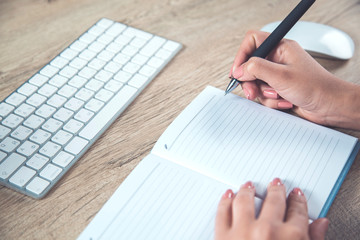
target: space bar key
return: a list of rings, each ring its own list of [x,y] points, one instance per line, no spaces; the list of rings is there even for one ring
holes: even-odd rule
[[[137,91],[137,89],[132,87],[128,85],[126,85],[98,112],[98,114],[80,131],[79,135],[85,139],[92,140],[117,114],[120,110],[125,109],[130,100],[134,95]]]

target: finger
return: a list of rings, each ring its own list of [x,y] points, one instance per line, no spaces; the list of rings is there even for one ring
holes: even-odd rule
[[[321,240],[325,239],[325,236],[328,228],[329,222],[330,221],[326,218],[322,218],[315,220],[311,225],[310,223],[309,232],[310,238],[313,240]]]
[[[240,81],[253,81],[258,79],[263,81],[278,91],[284,88],[284,81],[289,80],[288,66],[276,63],[257,57],[252,57],[233,72],[233,76]]]
[[[236,195],[233,202],[233,219],[234,225],[247,226],[251,222],[255,220],[255,188],[253,184],[249,181],[242,185]]]
[[[269,185],[267,190],[267,194],[264,201],[262,209],[260,213],[259,219],[267,219],[273,221],[283,221],[285,215],[286,203],[286,196],[285,187],[279,178],[275,178]]]
[[[233,194],[232,190],[228,189],[223,195],[218,205],[218,206],[215,223],[215,230],[218,234],[219,233],[223,232],[230,228],[232,223],[232,203],[234,196],[234,192]]]
[[[258,98],[260,103],[270,108],[282,110],[292,109],[293,108],[293,104],[292,103],[287,101],[283,99],[272,99],[260,97],[261,98]]]
[[[246,33],[245,37],[240,46],[235,58],[232,68],[231,72],[232,72],[243,63],[247,61],[253,53],[261,44],[264,40],[268,37],[269,33],[258,31],[250,31]]]
[[[299,227],[305,231],[308,229],[308,225],[309,221],[308,215],[307,204],[306,199],[302,191],[298,188],[294,188],[292,192],[289,194],[288,199],[288,207],[286,213],[286,222],[295,226]]]
[[[259,95],[259,89],[256,83],[257,82],[244,82],[242,83],[241,84],[242,88],[244,92],[245,97],[250,100],[255,100]]]
[[[258,81],[258,84],[257,84],[264,99],[265,98],[274,99],[278,99],[279,97],[278,93],[270,86],[266,83],[262,81]]]

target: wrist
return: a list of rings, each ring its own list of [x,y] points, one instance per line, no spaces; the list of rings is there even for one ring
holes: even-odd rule
[[[326,118],[326,125],[344,128],[360,130],[360,86],[353,83],[342,81],[342,83],[337,90],[337,94],[332,97],[334,97],[332,106],[331,111]]]

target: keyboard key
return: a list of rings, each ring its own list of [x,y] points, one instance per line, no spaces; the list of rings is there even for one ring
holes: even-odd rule
[[[1,103],[0,104],[0,116],[3,117],[7,116],[15,107],[4,102],[3,102]]]
[[[35,107],[39,107],[41,104],[45,102],[47,98],[39,94],[35,93],[31,96],[31,97],[26,100],[26,104],[27,103]]]
[[[103,70],[99,71],[95,76],[95,78],[101,81],[106,82],[110,80],[113,75],[113,73]]]
[[[94,95],[94,91],[84,88],[80,89],[76,94],[75,97],[83,101],[87,101]],[[101,82],[100,87],[104,84],[102,83]],[[98,81],[96,80],[95,80],[93,81]]]
[[[54,107],[57,108],[61,106],[65,103],[67,99],[64,97],[57,94],[53,95],[47,102],[48,105],[49,103],[49,105]]]
[[[155,56],[160,58],[164,60],[168,59],[171,55],[173,53],[164,49],[160,49],[155,55]]]
[[[64,168],[68,166],[68,165],[74,158],[74,156],[66,152],[62,151],[53,159],[53,161],[52,162]]]
[[[59,121],[52,118],[51,118],[47,120],[42,126],[43,129],[52,133],[56,132],[59,128],[63,125],[62,122]]]
[[[78,154],[87,146],[88,142],[88,141],[82,138],[78,137],[74,137],[64,149],[68,152],[76,155],[77,154]]]
[[[70,66],[66,66],[58,73],[61,75],[67,78],[70,78],[74,76],[78,71],[76,68]]]
[[[140,68],[141,66],[136,64],[132,62],[128,62],[122,69],[122,70],[131,74],[133,74],[137,72]]]
[[[113,92],[117,92],[123,85],[122,83],[118,81],[110,80],[104,87],[104,88]]]
[[[40,170],[49,160],[50,159],[42,155],[38,154],[34,154],[34,156],[29,159],[26,163],[26,165],[36,170]]]
[[[18,125],[25,119],[19,116],[14,114],[11,114],[7,116],[2,122],[3,125],[6,126],[10,128],[14,128],[18,126]]]
[[[112,73],[115,73],[119,71],[120,70],[122,65],[113,61],[109,62],[104,68],[107,72],[108,71]]]
[[[142,75],[138,74],[136,74],[129,82],[128,84],[134,87],[139,88],[141,87],[147,82],[148,78]]]
[[[79,39],[81,41],[88,44],[93,42],[96,38],[97,37],[89,33],[86,33],[82,35]]]
[[[22,85],[18,90],[18,92],[26,96],[29,96],[35,92],[38,88],[37,86],[36,88],[36,86],[29,83],[26,83]]]
[[[38,195],[42,193],[50,183],[50,182],[47,181],[41,178],[37,177],[36,177],[26,186],[26,190],[27,190],[34,193]]]
[[[69,65],[74,68],[80,70],[78,69],[82,69],[85,65],[86,66],[88,62],[87,61],[82,59],[78,57],[77,57],[71,61]]]
[[[56,166],[52,164],[47,164],[44,169],[40,172],[40,176],[50,181],[53,181],[62,171],[62,169],[61,168]]]
[[[84,50],[87,46],[87,44],[78,40],[76,41],[72,44],[71,43],[70,48],[74,50],[79,52]]]
[[[154,74],[155,74],[156,70],[157,69],[146,65],[142,67],[139,72],[140,73],[145,76],[150,77]]]
[[[93,77],[96,73],[96,70],[93,69],[88,67],[84,67],[78,74],[80,76],[86,78],[84,79],[89,79]]]
[[[9,179],[9,182],[16,185],[20,187],[23,187],[36,173],[37,172],[27,167],[23,166]]]
[[[110,27],[113,23],[113,21],[105,18],[104,18],[100,20],[96,23],[96,25],[106,29],[106,28]]]
[[[109,61],[116,55],[114,54],[115,53],[105,50],[101,52],[100,52],[97,57],[97,58],[107,62],[108,61]]]
[[[87,104],[86,102],[85,108],[94,112],[96,112],[102,108],[104,104],[105,103],[96,99],[91,99]]]
[[[81,128],[82,126],[83,128],[84,124],[76,120],[72,119],[70,120],[64,125],[63,129],[68,132],[73,133],[74,133],[78,132]]]
[[[6,137],[0,144],[0,149],[6,152],[12,152],[20,143],[21,142],[10,137]]]
[[[53,107],[46,104],[43,104],[35,113],[35,114],[44,118],[47,118],[51,116],[56,110],[57,109]]]
[[[0,162],[7,157],[7,154],[1,151],[0,152]]]
[[[97,54],[94,52],[87,49],[85,50],[84,51],[80,53],[79,57],[83,59],[88,61],[94,58]]]
[[[180,45],[180,44],[173,41],[168,40],[164,45],[163,48],[169,51],[174,51],[181,46]]]
[[[13,153],[8,157],[1,163],[0,164],[0,179],[7,179],[15,170],[21,166],[24,161],[25,163],[26,158],[16,153]]]
[[[79,136],[89,140],[93,139],[100,131],[115,115],[133,96],[137,91],[137,89],[129,86],[124,86],[108,103],[84,128],[80,131]]]
[[[28,118],[25,120],[23,124],[28,127],[34,129],[38,128],[38,127],[46,120],[42,118],[33,114],[34,115],[32,115]]]
[[[16,138],[16,139],[21,141],[26,139],[33,131],[29,128],[25,127],[21,125],[19,126],[11,133],[11,137]],[[3,126],[0,126],[0,130],[1,128]],[[1,136],[1,132],[0,134]]]
[[[114,36],[118,36],[122,31],[126,29],[126,25],[118,23],[114,23],[106,32],[108,34]]]
[[[84,105],[84,101],[78,99],[73,97],[74,98],[71,98],[67,103],[66,102],[64,106],[69,109],[73,111],[77,111],[79,109]]]
[[[123,83],[125,83],[131,78],[132,74],[127,72],[121,71],[119,71],[114,77],[114,79]]]
[[[60,69],[61,68],[62,68],[66,65],[68,64],[69,60],[64,58],[60,56],[58,56],[55,58],[50,63],[51,65],[56,67]]]
[[[49,83],[54,86],[58,88],[62,87],[68,80],[66,77],[62,76],[57,74],[58,75],[56,75],[49,80]]]
[[[113,95],[114,94],[110,91],[103,89],[101,89],[95,96],[95,98],[100,100],[104,102],[107,102]]]
[[[53,157],[61,148],[61,146],[52,142],[48,142],[39,150],[39,154],[40,153],[48,157]]]
[[[75,94],[77,90],[78,89],[69,85],[64,85],[58,92],[58,94],[64,96],[62,97],[68,98]]]
[[[43,76],[51,77],[55,75],[59,70],[60,69],[51,65],[48,65],[46,66],[42,69],[40,70],[40,74],[45,75]]]
[[[61,145],[64,145],[74,136],[68,132],[61,130],[57,132],[51,139],[52,141]]]
[[[147,64],[152,67],[157,68],[161,66],[163,63],[164,65],[164,60],[161,59],[156,57],[152,57],[148,62]]]
[[[78,55],[78,52],[73,50],[69,48],[68,48],[62,52],[61,55],[63,57],[68,60],[72,60],[76,56]]]
[[[39,145],[29,141],[25,141],[21,146],[17,148],[17,152],[23,155],[28,156],[32,155],[39,147]]]
[[[35,74],[32,78],[29,79],[29,82],[39,87],[43,85],[49,78],[43,75],[39,74]]]
[[[30,138],[30,140],[34,142],[39,144],[43,144],[45,142],[51,137],[51,133],[48,132],[44,130],[40,129],[38,129]]]
[[[71,118],[74,113],[74,112],[68,109],[64,108],[60,108],[53,116],[54,118],[63,122],[65,122],[69,119]]]
[[[8,133],[10,133],[11,129],[7,127],[0,125],[0,139],[2,139],[6,136],[7,136]]]
[[[103,82],[95,79],[93,79],[89,81],[85,86],[87,89],[97,92],[104,84]]]
[[[83,108],[73,117],[76,119],[82,122],[87,122],[94,114],[95,113],[91,111]]]
[[[36,108],[25,103],[23,103],[13,112],[16,114],[22,117],[26,117],[30,115],[31,113],[35,111]]]
[[[27,97],[23,95],[16,92],[12,93],[5,101],[9,104],[14,105],[12,106],[17,106],[21,104],[26,98]]]

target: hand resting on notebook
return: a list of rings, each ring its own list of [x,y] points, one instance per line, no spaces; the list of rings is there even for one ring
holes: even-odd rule
[[[269,55],[266,59],[255,57],[249,58],[254,51],[266,38],[269,34],[264,32],[256,31],[248,32],[239,49],[230,72],[229,77],[233,77],[243,82],[242,87],[245,95],[248,99],[253,100],[258,99],[260,103],[271,108],[280,109],[291,109],[299,115],[304,118],[319,124],[340,127],[356,129],[360,130],[360,90],[360,86],[340,79],[329,72],[324,68],[307,53],[300,46],[297,42],[291,40],[283,39],[276,48]]]
[[[294,240],[299,239],[324,239],[328,224],[328,220],[325,218],[316,219],[312,224],[308,225],[308,218],[306,198],[303,193],[299,188],[294,188],[286,200],[286,194],[285,187],[279,178],[275,178],[268,186],[267,194],[260,213],[257,219],[255,217],[255,207],[254,202],[255,192],[255,188],[250,181],[241,186],[236,195],[230,190],[226,190],[219,203],[217,212],[215,230],[215,240],[248,239],[290,239]]]

